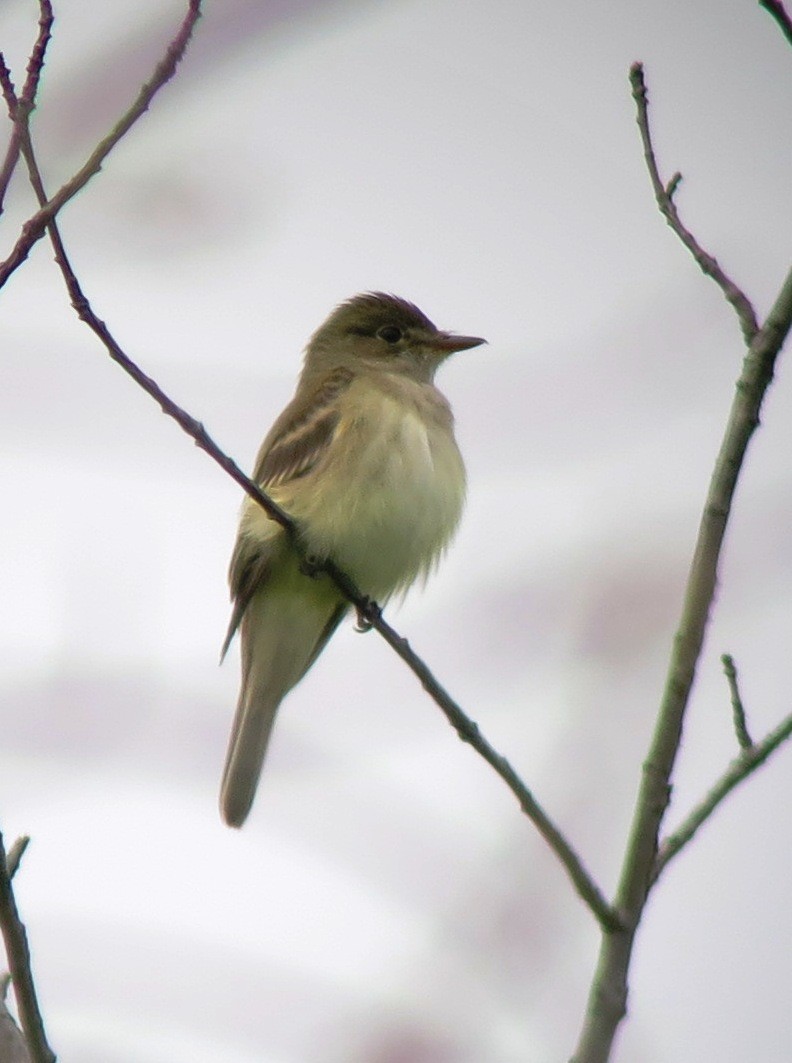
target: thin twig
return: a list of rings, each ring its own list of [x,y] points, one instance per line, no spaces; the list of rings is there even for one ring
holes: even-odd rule
[[[30,56],[27,66],[27,77],[20,96],[19,103],[29,115],[34,107],[45,59],[46,51],[51,38],[51,34],[54,17],[52,6],[50,0],[39,0],[39,12],[38,35]]]
[[[721,660],[726,678],[729,686],[733,715],[734,728],[739,746],[744,751],[751,750],[753,743],[747,725],[746,715],[739,689],[737,673],[733,658],[728,654],[723,654]]]
[[[472,746],[503,780],[515,796],[522,810],[533,823],[565,868],[578,893],[593,913],[604,930],[612,931],[620,928],[621,923],[575,851],[541,806],[506,758],[495,750],[481,732],[477,724],[465,714],[459,705],[442,686],[425,663],[412,649],[407,640],[398,634],[384,619],[378,606],[361,596],[353,582],[332,563],[328,562],[323,566],[342,592],[356,607],[367,623],[374,627],[420,681],[424,689],[439,707],[457,733],[458,737]]]
[[[658,206],[668,224],[691,253],[701,270],[719,286],[728,302],[733,306],[737,314],[746,344],[750,344],[758,329],[758,322],[752,305],[742,290],[727,276],[714,257],[704,250],[693,235],[683,224],[673,198],[681,179],[681,174],[676,173],[669,183],[664,183],[660,176],[652,141],[648,117],[648,99],[642,64],[637,62],[630,67],[630,81],[637,110],[637,119],[643,145],[646,163]]]
[[[2,167],[0,169],[0,213],[2,213],[4,198],[19,159],[20,147],[18,129],[15,122],[16,110],[16,96],[11,73],[5,61],[4,55],[0,52],[0,87],[13,124]]]
[[[20,1022],[33,1063],[55,1063],[56,1057],[48,1043],[34,985],[31,967],[31,960],[25,928],[20,918],[14,897],[9,866],[2,837],[0,833],[0,927],[4,941]]]
[[[29,116],[34,107],[47,47],[51,37],[51,31],[54,18],[50,0],[39,0],[39,8],[40,12],[37,38],[30,55],[27,66],[27,77],[21,94],[17,99],[10,71],[1,52],[0,56],[0,85],[12,122],[12,132],[0,176],[0,213],[2,213],[4,196],[18,161],[20,150],[20,125],[17,119],[21,112]]]
[[[195,25],[201,13],[201,0],[188,0],[188,9],[178,32],[169,45],[163,58],[157,66],[152,77],[141,89],[133,104],[112,129],[98,144],[82,167],[31,217],[23,224],[21,233],[11,254],[0,266],[0,288],[26,259],[32,247],[44,234],[48,224],[60,210],[100,169],[105,158],[136,121],[146,112],[156,94],[174,75],[178,64],[183,56]]]
[[[658,879],[668,864],[692,839],[699,829],[709,818],[729,793],[766,761],[776,749],[792,736],[792,713],[783,720],[761,741],[745,748],[713,786],[700,803],[688,815],[678,829],[664,839],[658,850],[652,875],[652,885]]]
[[[765,9],[775,20],[781,29],[788,42],[792,45],[792,19],[786,11],[781,0],[759,0],[759,6]]]

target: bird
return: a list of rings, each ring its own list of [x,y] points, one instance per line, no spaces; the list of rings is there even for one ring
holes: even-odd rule
[[[454,421],[449,402],[433,384],[437,367],[450,355],[487,342],[481,338],[442,331],[412,302],[384,292],[365,292],[339,304],[309,340],[294,397],[274,423],[258,453],[252,479],[295,521],[297,541],[251,497],[244,501],[228,576],[233,606],[221,660],[238,630],[241,644],[241,685],[221,783],[220,814],[229,826],[241,827],[252,807],[276,713],[282,700],[310,669],[351,606],[327,574],[306,574],[305,562],[332,561],[367,598],[381,605],[429,576],[454,535],[462,513],[466,489],[466,471],[454,435]]]

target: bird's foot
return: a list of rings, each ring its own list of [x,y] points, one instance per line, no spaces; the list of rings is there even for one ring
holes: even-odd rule
[[[307,554],[300,560],[300,572],[312,579],[317,579],[323,574],[324,566],[322,559],[316,555]]]
[[[357,621],[355,626],[355,630],[361,633],[369,631],[374,625],[375,621],[381,617],[382,610],[375,600],[364,596],[363,601],[356,606],[357,616]]]

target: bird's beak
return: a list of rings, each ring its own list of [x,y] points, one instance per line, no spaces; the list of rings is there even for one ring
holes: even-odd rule
[[[425,342],[427,346],[444,354],[449,354],[478,346],[487,342],[484,338],[459,335],[440,331],[429,336]]]

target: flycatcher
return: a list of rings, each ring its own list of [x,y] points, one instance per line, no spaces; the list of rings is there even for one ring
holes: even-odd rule
[[[451,407],[432,382],[437,368],[450,354],[485,343],[484,339],[440,331],[415,305],[389,294],[369,293],[356,296],[335,309],[310,340],[294,398],[273,425],[258,454],[253,479],[295,520],[306,557],[332,560],[364,594],[380,603],[431,572],[459,523],[465,495],[465,469],[454,437]],[[221,811],[227,824],[241,827],[252,805],[276,711],[283,698],[311,667],[350,606],[327,575],[311,578],[301,571],[301,559],[284,529],[250,498],[245,499],[229,577],[234,606],[223,655],[238,627],[241,632],[242,683],[222,780]]]

